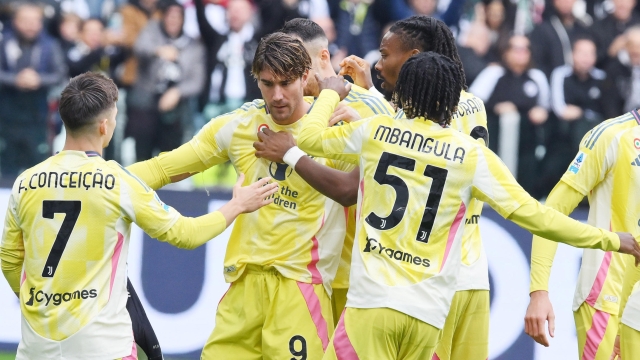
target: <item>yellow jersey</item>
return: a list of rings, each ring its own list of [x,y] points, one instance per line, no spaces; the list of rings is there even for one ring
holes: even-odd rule
[[[612,197],[616,199],[611,205],[612,209],[611,228],[615,231],[631,232],[635,236],[640,235],[640,203],[637,196],[629,196],[640,193],[640,127],[635,127],[623,133],[619,140],[618,149],[618,157],[613,169],[613,188]],[[623,289],[621,295],[621,323],[640,331],[640,283],[640,270],[635,266],[633,257],[623,255],[622,261],[626,264]],[[623,305],[626,300],[626,306]]]
[[[591,225],[608,230],[612,228],[612,220],[613,206],[619,201],[625,201],[628,193],[621,194],[614,186],[614,167],[618,161],[620,138],[625,131],[634,128],[640,124],[640,116],[636,110],[603,122],[592,129],[584,136],[578,153],[560,180],[584,196],[588,196],[590,206],[588,220]],[[578,280],[573,301],[573,310],[576,311],[585,302],[596,309],[612,314],[618,314],[623,277],[625,266],[622,254],[592,249],[584,249]],[[534,236],[531,266],[531,291],[547,290],[551,268],[557,244]]]
[[[226,251],[223,270],[226,282],[233,282],[241,276],[248,264],[273,267],[285,277],[305,283],[324,284],[326,290],[331,295],[331,284],[336,274],[345,235],[346,215],[344,207],[320,194],[308,184],[290,166],[255,157],[253,142],[258,141],[257,132],[266,127],[274,131],[288,131],[296,138],[305,117],[290,125],[278,125],[273,121],[263,100],[257,100],[243,105],[240,109],[213,119],[196,134],[191,141],[170,152],[160,154],[157,158],[130,166],[130,170],[153,187],[161,186],[169,182],[170,177],[186,173],[196,173],[230,160],[237,171],[245,174],[245,186],[270,175],[279,185],[279,192],[273,195],[274,202],[250,214],[242,214],[236,219]],[[351,165],[322,158],[314,158],[318,163],[340,170],[347,170]]]
[[[469,207],[468,215],[465,219],[462,240],[462,264],[458,281],[457,290],[489,290],[488,265],[486,254],[482,245],[479,224],[483,203],[473,198]],[[474,138],[483,140],[482,144],[488,146],[489,138],[486,111],[482,100],[470,93],[462,90],[457,109],[452,118],[450,127]],[[406,119],[405,112],[399,109],[395,117],[397,119]]]
[[[357,112],[362,119],[377,115],[392,115],[396,112],[385,99],[353,83],[349,95],[342,101]],[[345,237],[339,265],[332,287],[335,288],[345,289],[349,287],[349,276],[353,244],[354,240],[356,224],[355,211],[355,205],[348,208],[346,233]],[[352,166],[348,171],[350,171],[356,166]]]
[[[181,218],[179,213],[162,202],[155,193],[116,162],[103,160],[96,152],[62,151],[23,173],[16,180],[11,193],[0,250],[4,272],[11,263],[21,266],[18,285],[9,281],[14,291],[19,291],[22,314],[22,338],[18,351],[18,358],[37,359],[99,359],[124,357],[131,353],[133,338],[131,321],[127,311],[126,268],[131,223],[135,222],[153,238],[162,237]]]
[[[593,228],[559,215],[557,211],[542,207],[521,188],[505,166],[494,153],[469,136],[424,119],[396,119],[382,115],[338,127],[326,128],[326,123],[339,99],[334,91],[323,91],[298,136],[298,147],[312,155],[328,157],[360,165],[360,191],[358,196],[356,238],[354,244],[347,307],[362,308],[392,308],[439,328],[443,327],[457,284],[461,260],[462,223],[466,216],[472,197],[487,202],[504,217],[509,217],[531,231],[554,238],[572,237],[568,242],[584,247],[594,246],[610,250],[619,248],[619,240],[616,234]]]

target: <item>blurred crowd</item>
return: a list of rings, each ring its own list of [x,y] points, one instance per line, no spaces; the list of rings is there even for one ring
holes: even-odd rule
[[[39,162],[58,149],[64,136],[56,106],[60,91],[69,78],[87,71],[104,72],[119,85],[119,130],[104,156],[128,164],[175,148],[191,137],[208,119],[239,107],[244,102],[261,97],[249,70],[259,38],[278,29],[288,20],[299,17],[311,18],[324,29],[331,43],[332,62],[338,71],[341,59],[354,54],[374,64],[378,61],[380,40],[392,22],[417,14],[438,17],[448,25],[456,36],[470,91],[485,101],[490,135],[490,147],[499,154],[525,188],[536,197],[543,198],[560,177],[576,153],[582,136],[597,123],[640,106],[640,10],[634,0],[179,0],[43,0],[35,2],[0,0],[0,177],[11,180],[23,170]],[[219,166],[190,180],[194,186],[227,186],[234,183],[235,171],[229,166]]]

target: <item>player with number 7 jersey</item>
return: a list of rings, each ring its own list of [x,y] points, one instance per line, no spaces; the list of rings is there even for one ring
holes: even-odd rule
[[[150,236],[178,247],[190,249],[201,245],[219,234],[241,213],[254,210],[271,202],[264,199],[278,190],[276,186],[266,185],[269,178],[245,188],[235,187],[233,199],[219,210],[197,218],[183,217],[173,208],[163,203],[154,191],[116,162],[103,160],[100,153],[108,144],[115,128],[117,87],[111,80],[97,74],[86,73],[72,79],[62,93],[60,111],[67,133],[64,150],[22,173],[16,180],[10,195],[0,250],[2,272],[14,292],[19,295],[22,318],[22,337],[18,348],[17,359],[63,359],[72,360],[135,359],[136,350],[131,319],[126,306],[128,297],[126,267],[131,224],[135,223]]]
[[[432,356],[456,289],[461,259],[462,224],[471,200],[475,198],[489,204],[504,217],[531,231],[581,247],[619,248],[620,241],[616,234],[582,224],[540,204],[520,187],[504,164],[488,149],[470,137],[447,126],[458,101],[462,85],[454,74],[460,70],[452,61],[440,55],[428,52],[413,56],[403,65],[396,88],[396,98],[409,119],[396,119],[386,116],[377,116],[337,128],[326,128],[326,123],[340,98],[334,90],[323,90],[298,137],[298,146],[309,154],[358,163],[361,169],[361,183],[358,204],[356,239],[354,243],[347,307],[341,318],[325,358],[428,359]],[[321,81],[321,87],[344,91],[337,78]],[[427,79],[444,87],[441,91],[423,85],[421,79]],[[626,242],[633,243],[631,236],[626,234]]]

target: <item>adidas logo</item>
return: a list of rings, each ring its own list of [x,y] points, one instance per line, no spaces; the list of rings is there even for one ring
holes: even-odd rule
[[[640,156],[639,154],[633,162],[631,162],[632,167],[633,166],[640,166]]]

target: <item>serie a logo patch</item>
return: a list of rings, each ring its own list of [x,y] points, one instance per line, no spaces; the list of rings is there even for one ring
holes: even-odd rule
[[[587,156],[587,155],[582,152],[579,152],[576,157],[571,164],[568,171],[574,174],[577,174],[581,167]]]

